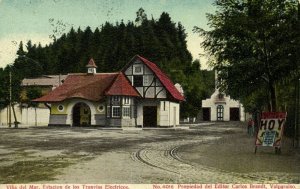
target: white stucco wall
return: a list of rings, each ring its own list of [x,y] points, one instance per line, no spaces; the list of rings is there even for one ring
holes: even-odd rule
[[[170,126],[174,126],[179,125],[180,111],[180,107],[179,103],[170,102]]]
[[[27,108],[26,107],[20,108],[20,106],[19,104],[15,104],[14,107],[18,123],[19,121],[20,123],[20,125],[29,126],[47,126],[49,122],[49,120],[50,110],[47,108],[35,108],[31,107]],[[0,125],[6,126],[9,124],[8,111],[9,108],[7,107],[0,111]],[[14,121],[15,121],[12,109],[11,112],[11,121],[13,126]]]
[[[239,108],[239,113],[240,121],[245,121],[245,114],[243,105],[238,101],[231,99],[230,96],[224,96],[223,100],[219,100],[218,97],[219,92],[220,91],[216,90],[215,91],[211,96],[209,99],[203,100],[202,101],[202,108],[210,108],[211,112],[210,111],[211,119],[209,120],[213,121],[217,121],[217,107],[218,105],[222,105],[224,108],[223,121],[230,121],[230,108]]]
[[[22,111],[22,116],[21,123],[26,125],[43,126],[47,126],[49,122],[49,120],[50,110],[47,108],[36,108],[36,115],[35,112],[35,108],[23,108]]]
[[[137,108],[137,125],[143,125],[143,107],[146,106],[155,106],[157,109],[157,125],[160,126],[174,126],[179,125],[180,106],[179,103],[172,102],[168,101],[148,100],[146,100],[138,103]]]

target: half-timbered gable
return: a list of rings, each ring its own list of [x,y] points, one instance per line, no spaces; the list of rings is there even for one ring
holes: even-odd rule
[[[123,70],[126,76],[142,97],[147,98],[162,99],[169,99],[175,101],[181,101],[185,99],[180,93],[175,87],[173,83],[168,77],[168,76],[160,70],[156,64],[140,56],[136,55]]]
[[[151,69],[149,69],[147,65],[143,63],[140,59],[136,59],[129,65],[125,71],[125,76],[129,79],[131,83],[136,89],[139,93],[141,97],[148,98],[158,98],[162,99],[167,98],[166,91],[164,87],[160,81]]]

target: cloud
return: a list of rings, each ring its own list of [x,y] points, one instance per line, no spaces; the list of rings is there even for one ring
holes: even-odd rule
[[[27,34],[13,34],[0,38],[0,45],[1,43],[0,50],[0,67],[4,68],[7,65],[13,63],[16,57],[16,53],[19,47],[20,41],[23,41],[24,47],[24,49],[26,49],[25,45],[29,39],[30,40],[31,40],[33,44],[37,44],[40,42],[43,46],[50,43],[52,41],[51,40],[48,35],[44,34],[45,35],[41,34],[29,33]],[[0,4],[1,2],[1,0],[0,0]]]

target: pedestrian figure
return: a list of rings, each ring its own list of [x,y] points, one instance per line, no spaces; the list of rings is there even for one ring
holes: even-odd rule
[[[254,122],[252,118],[249,118],[247,126],[247,130],[248,136],[253,136],[254,132]]]

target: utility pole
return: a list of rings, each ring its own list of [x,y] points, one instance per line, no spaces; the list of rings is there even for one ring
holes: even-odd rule
[[[295,107],[296,105],[295,111],[296,109],[295,114],[295,138],[296,142],[295,147],[297,148],[299,147],[300,129],[299,130],[300,122],[300,114],[299,116],[300,112],[300,77],[296,83],[296,100]]]
[[[11,105],[12,98],[12,94],[11,81],[11,69],[9,72],[9,127],[11,127],[11,107],[12,103]]]

